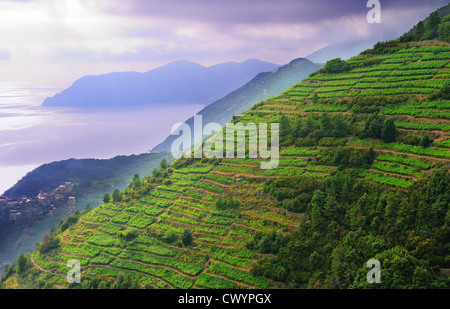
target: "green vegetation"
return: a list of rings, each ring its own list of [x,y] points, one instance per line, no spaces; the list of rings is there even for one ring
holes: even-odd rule
[[[105,234],[101,233],[97,233],[88,238],[87,241],[88,243],[99,246],[111,246],[115,245],[120,246],[124,244],[121,240],[115,237]]]
[[[349,71],[350,67],[348,63],[339,58],[337,58],[328,61],[323,69],[322,69],[324,73],[336,74],[337,73],[343,73]]]
[[[424,286],[419,277],[412,277],[415,271],[421,270],[421,276],[431,276],[431,269],[422,271],[424,260],[447,266],[448,260],[442,252],[436,255],[434,249],[445,250],[438,240],[448,234],[448,214],[446,219],[438,214],[449,213],[441,197],[448,201],[448,192],[449,184],[445,183],[450,176],[446,168],[436,171],[428,181],[415,184],[414,190],[383,191],[383,186],[368,186],[364,183],[357,193],[343,195],[346,186],[359,184],[346,175],[344,183],[341,177],[324,182],[322,187],[312,195],[308,212],[312,220],[311,224],[304,221],[294,235],[287,238],[290,244],[282,248],[275,259],[261,261],[254,271],[257,275],[265,274],[276,280],[288,281],[292,280],[310,287],[319,284],[323,287],[334,288],[359,287],[364,283],[359,274],[364,272],[364,264],[371,256],[379,256],[382,265],[387,265],[402,255],[410,255],[412,263],[391,269],[397,274],[381,283],[383,288],[407,288],[411,286],[431,287],[445,287],[449,281],[443,277],[438,280],[431,280]],[[426,227],[431,233],[426,236],[419,232],[414,234],[418,242],[411,246],[411,232]],[[426,248],[419,241],[429,237],[438,241]],[[404,267],[411,267],[416,270],[405,274]],[[329,265],[323,274],[323,263]],[[336,231],[341,232],[346,231],[340,236],[335,235]],[[353,274],[351,278],[346,277],[349,273]],[[441,230],[441,224],[445,224],[445,228]],[[421,195],[425,200],[417,199]],[[403,272],[402,279],[397,278]],[[341,188],[336,192],[336,185]],[[345,256],[353,256],[347,260]],[[343,204],[343,200],[349,199]],[[343,185],[349,181],[348,185]],[[349,203],[351,199],[354,203]]]
[[[384,174],[369,172],[363,171],[365,172],[360,173],[360,176],[367,177],[365,178],[374,181],[378,183],[385,184],[393,186],[402,188],[406,188],[411,187],[413,183],[410,181],[403,178],[393,176],[389,176]],[[391,170],[388,171],[392,171],[392,168]]]
[[[259,288],[268,288],[268,282],[261,278],[252,275],[246,272],[219,262],[213,262],[208,270],[216,274],[222,275],[230,279],[240,281],[249,284],[257,286]]]
[[[399,156],[387,154],[388,155],[381,155],[377,157],[378,162],[379,161],[384,161],[406,165],[408,165],[418,169],[426,169],[424,170],[431,168],[432,164],[422,161],[423,160],[409,158],[405,155],[403,156]]]
[[[195,283],[198,287],[201,287],[209,289],[232,289],[236,287],[236,285],[232,282],[222,278],[212,276],[206,273],[202,273],[197,279]]]

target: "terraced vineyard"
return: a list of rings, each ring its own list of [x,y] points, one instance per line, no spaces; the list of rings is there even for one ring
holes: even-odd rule
[[[313,285],[323,279],[289,278],[280,263],[272,267],[280,272],[270,276],[263,270],[276,253],[290,257],[283,247],[293,235],[312,229],[328,228],[336,231],[333,237],[339,239],[356,232],[361,214],[338,230],[336,221],[327,221],[346,197],[340,190],[335,201],[322,197],[318,186],[336,182],[333,188],[351,183],[350,190],[356,196],[360,187],[400,194],[412,194],[409,189],[438,170],[450,168],[448,77],[450,73],[450,43],[425,41],[409,43],[394,42],[388,45],[389,52],[380,54],[375,48],[347,61],[350,69],[340,74],[318,72],[279,95],[256,105],[234,122],[251,123],[279,122],[281,147],[279,166],[275,169],[261,170],[259,158],[221,159],[179,159],[169,166],[154,171],[152,175],[131,183],[119,198],[82,215],[75,224],[53,235],[61,240],[56,250],[37,250],[32,257],[33,264],[40,269],[38,276],[59,287],[66,287],[67,260],[74,259],[81,261],[84,278],[99,280],[108,288],[120,273],[127,274],[142,286],[161,288],[247,288],[292,287],[292,281]],[[349,205],[360,208],[346,213],[363,213],[366,209],[362,201],[350,201]],[[321,265],[320,258],[312,252],[305,258],[313,265]],[[326,254],[337,256],[340,252],[326,247]],[[308,250],[299,242],[294,246]],[[380,241],[379,247],[388,247]]]
[[[347,146],[362,147],[366,149],[373,147],[381,154],[394,152],[398,155],[414,158],[419,155],[427,162],[448,164],[450,153],[445,148],[449,145],[450,113],[450,100],[427,100],[428,95],[447,85],[450,72],[450,45],[441,42],[439,46],[429,46],[399,47],[396,52],[368,57],[370,54],[357,56],[347,61],[353,69],[344,74],[331,74],[319,73],[283,92],[280,96],[262,103],[253,111],[242,117],[240,121],[253,121],[256,115],[262,117],[255,122],[270,121],[276,111],[280,111],[290,117],[303,119],[305,123],[309,115],[326,113],[330,115],[356,115],[369,112],[378,112],[382,115],[394,116],[396,126],[405,133],[431,132],[435,140],[442,140],[435,143],[435,147],[426,148],[398,143],[388,144],[365,140],[354,140],[346,142]],[[373,181],[401,187],[409,187],[413,180],[423,177],[424,173],[419,170],[411,170],[402,165],[375,162],[372,169],[363,173],[364,177]],[[359,100],[354,98],[382,98],[383,102],[373,109],[366,111]],[[369,60],[377,65],[363,65]]]
[[[251,240],[255,232],[275,230],[283,234],[298,228],[298,216],[287,216],[276,208],[276,201],[272,201],[262,192],[262,183],[244,182],[240,178],[266,177],[266,171],[262,171],[249,160],[234,160],[230,163],[221,162],[218,166],[199,162],[188,167],[170,169],[164,172],[164,184],[153,184],[155,176],[143,180],[139,187],[151,191],[144,195],[130,188],[126,190],[121,202],[104,204],[81,217],[76,225],[65,231],[61,236],[62,253],[43,257],[38,251],[33,256],[33,262],[41,269],[53,275],[51,282],[65,284],[65,275],[69,269],[65,265],[69,259],[81,260],[85,276],[99,276],[112,281],[120,271],[130,272],[142,282],[156,287],[179,288],[201,287],[206,288],[265,288],[274,284],[269,281],[247,273],[259,257],[258,253],[245,248],[245,244]],[[288,154],[282,157],[290,169],[280,169],[274,176],[286,173],[321,178],[326,171],[306,163],[307,156],[318,154],[321,150],[289,148],[284,152]],[[219,196],[239,196],[239,206],[227,209],[217,209],[215,202]],[[191,231],[194,245],[184,246],[178,236],[185,230]],[[306,164],[294,164],[300,160]],[[243,170],[234,167],[248,167]]]

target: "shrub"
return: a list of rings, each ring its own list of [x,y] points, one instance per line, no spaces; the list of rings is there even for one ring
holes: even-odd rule
[[[192,237],[192,232],[188,229],[184,229],[184,230],[181,236],[181,240],[183,244],[183,245],[188,246],[192,244],[193,236]]]
[[[132,229],[128,229],[126,230],[117,232],[117,236],[123,238],[127,241],[130,241],[134,239],[138,236],[139,236],[139,232],[136,230]]]
[[[236,200],[232,198],[227,198],[225,199],[221,197],[219,197],[215,202],[215,206],[220,210],[222,210],[232,208],[238,208],[239,206],[239,202]]]
[[[330,60],[326,63],[324,68],[323,69],[324,72],[327,73],[335,74],[338,73],[343,73],[349,71],[350,67],[350,65],[345,61],[340,58],[336,58],[331,60]]]

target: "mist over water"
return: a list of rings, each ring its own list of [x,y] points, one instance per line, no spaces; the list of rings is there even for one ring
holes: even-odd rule
[[[148,107],[138,107],[118,109],[85,109],[51,108],[40,106],[47,96],[52,96],[61,90],[47,86],[30,83],[0,83],[0,194],[7,190],[29,171],[42,164],[73,158],[90,158],[105,159],[120,155],[140,154],[148,151],[162,141],[170,134],[173,124],[184,121],[202,109],[204,105],[197,104]]]

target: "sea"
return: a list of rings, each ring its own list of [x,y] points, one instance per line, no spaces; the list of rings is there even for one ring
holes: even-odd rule
[[[108,159],[118,155],[128,155],[145,153],[164,140],[171,132],[172,126],[186,120],[202,109],[205,105],[197,104],[160,105],[148,107],[127,107],[119,109],[88,109],[43,107],[42,103],[46,97],[51,97],[62,90],[51,86],[34,83],[22,83],[0,82],[0,195],[12,186],[28,172],[45,163],[73,158],[79,159],[86,158]]]

